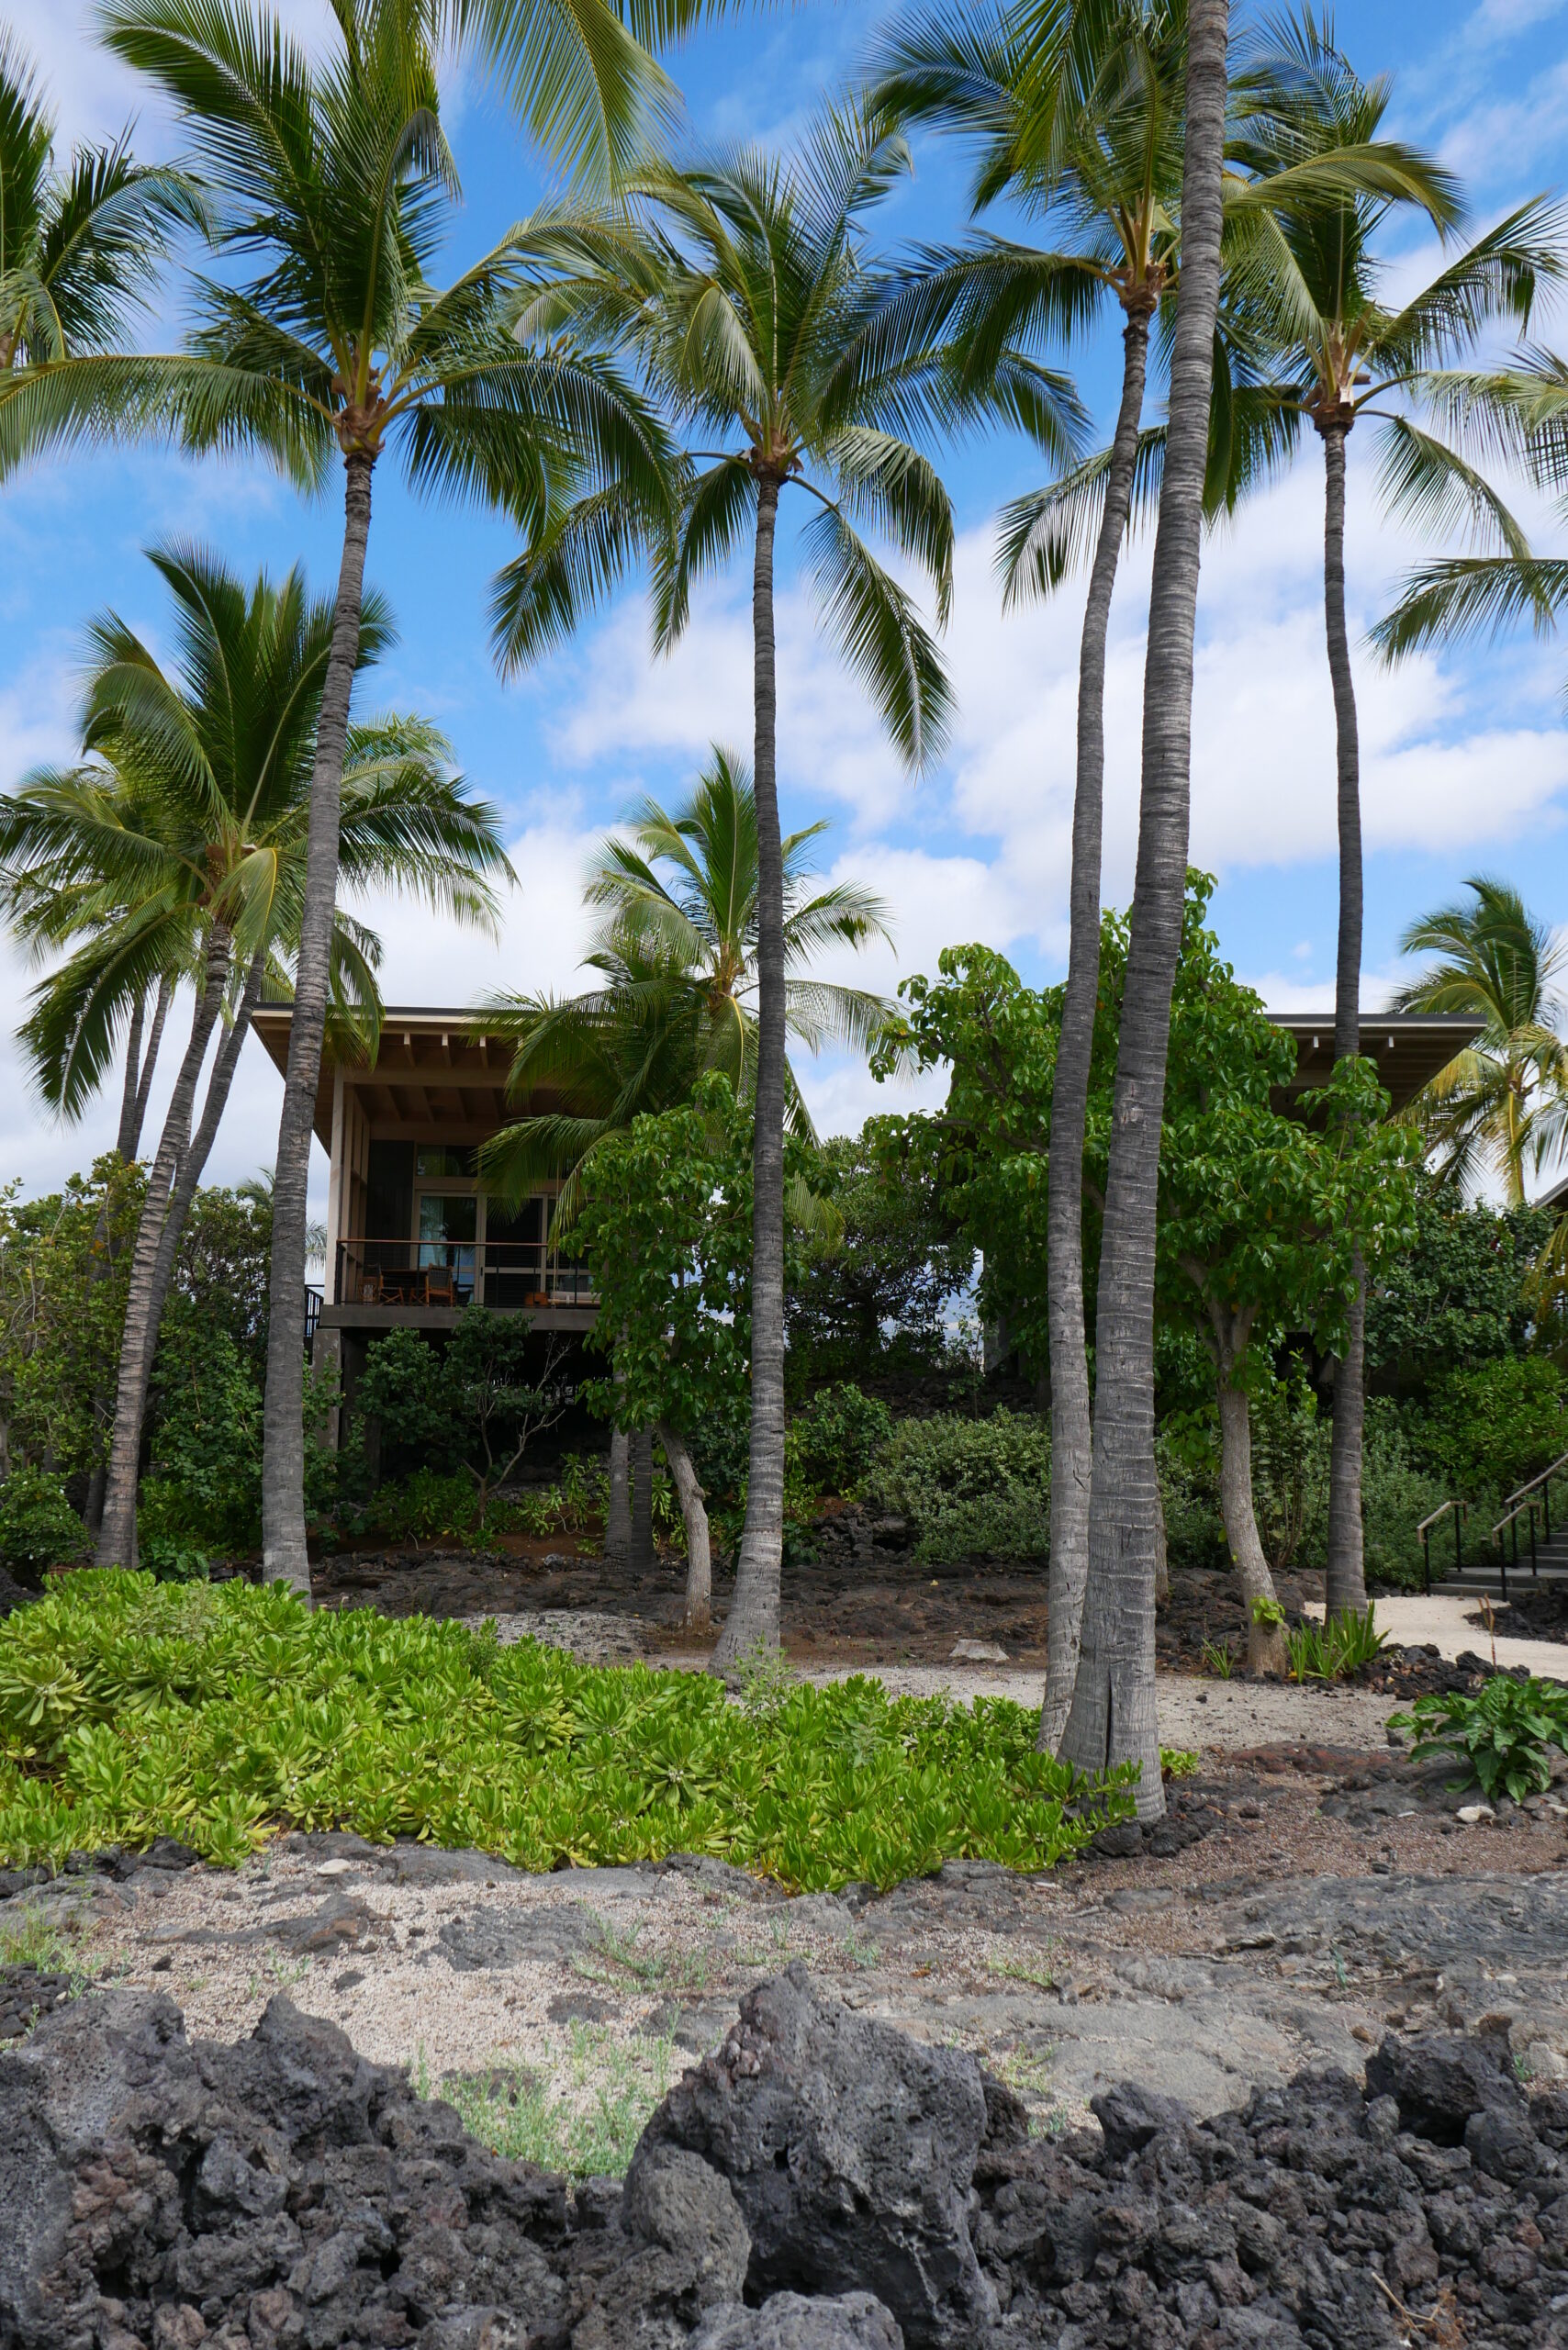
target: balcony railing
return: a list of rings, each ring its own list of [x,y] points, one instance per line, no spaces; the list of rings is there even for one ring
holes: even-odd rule
[[[588,1268],[563,1259],[544,1241],[464,1243],[357,1238],[337,1244],[333,1300],[337,1305],[352,1304],[461,1308],[476,1302],[487,1307],[520,1310],[597,1304]]]

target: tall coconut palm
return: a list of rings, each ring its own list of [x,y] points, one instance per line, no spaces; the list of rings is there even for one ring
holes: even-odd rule
[[[906,435],[946,414],[949,378],[937,359],[885,338],[887,283],[864,252],[866,218],[908,163],[904,146],[856,115],[829,116],[787,163],[749,152],[631,176],[627,216],[566,220],[542,254],[555,273],[523,307],[518,330],[531,340],[568,329],[630,352],[692,442],[689,484],[674,535],[661,549],[655,581],[655,643],[668,647],[687,624],[692,584],[751,540],[758,880],[751,1466],[734,1601],[714,1656],[720,1667],[778,1638],[783,1491],[783,1137],[786,1089],[785,899],[777,779],[775,552],[780,504],[788,493],[808,501],[801,553],[832,639],[870,691],[907,765],[918,771],[942,744],[950,697],[936,647],[909,595],[881,565],[856,525],[868,520],[933,582],[940,621],[950,600],[953,528],[949,499],[933,465]],[[561,636],[643,550],[638,516],[616,498],[588,498],[560,509],[498,583],[498,624],[506,658],[520,663]]]
[[[1047,1298],[1052,1456],[1047,1678],[1039,1733],[1041,1746],[1056,1750],[1073,1694],[1086,1575],[1092,1448],[1082,1258],[1082,1167],[1100,947],[1105,659],[1111,603],[1138,463],[1151,324],[1177,266],[1187,0],[1119,0],[1119,5],[1014,8],[985,19],[964,6],[916,17],[894,32],[875,69],[872,103],[897,120],[935,123],[967,137],[979,148],[973,197],[977,209],[1004,193],[1065,238],[1058,251],[987,238],[926,269],[922,298],[941,311],[973,385],[997,356],[1036,333],[1079,335],[1094,328],[1113,303],[1121,315],[1123,356],[1116,424],[1105,454],[1008,508],[1002,521],[1004,599],[1056,585],[1079,554],[1092,552],[1080,646],[1068,969],[1052,1102],[1047,1183]]]
[[[426,0],[338,0],[327,54],[310,59],[269,11],[246,0],[109,0],[103,20],[108,45],[174,105],[209,189],[218,252],[256,272],[198,284],[199,320],[185,355],[127,365],[39,369],[0,409],[0,439],[174,426],[191,449],[260,444],[314,486],[342,459],[345,521],[335,627],[316,734],[310,845],[299,932],[295,1003],[276,1162],[263,1502],[264,1572],[309,1594],[303,1494],[302,1388],[306,1198],[312,1115],[329,996],[342,786],[375,465],[393,445],[416,484],[491,498],[525,520],[571,486],[592,488],[614,479],[631,502],[666,502],[669,488],[656,425],[606,366],[520,345],[496,325],[495,301],[515,266],[519,238],[510,235],[442,291],[430,274],[458,179],[440,123],[431,39],[442,15]],[[586,132],[583,101],[600,89],[583,22],[567,39],[552,9],[494,3],[447,14],[484,21],[570,152]],[[612,41],[622,113],[641,102],[624,78],[625,48]]]
[[[310,792],[319,708],[336,633],[333,605],[309,602],[301,573],[246,587],[200,550],[173,547],[151,556],[174,599],[178,665],[171,673],[115,614],[92,627],[81,767],[37,778],[0,805],[0,867],[27,877],[12,910],[29,944],[55,944],[64,907],[77,945],[37,990],[21,1038],[44,1099],[69,1117],[79,1113],[97,1086],[129,1009],[156,985],[195,977],[196,1012],[151,1169],[132,1259],[99,1549],[103,1563],[134,1561],[137,1471],[148,1378],[182,1226],[218,1129],[253,1007],[263,992],[288,994],[306,895]],[[467,798],[442,738],[421,720],[386,719],[350,731],[342,809],[342,871],[352,886],[403,887],[466,921],[494,920],[488,873],[508,871],[492,810]],[[343,1015],[376,1019],[375,934],[339,912],[330,955],[330,989]],[[391,636],[385,608],[372,596],[361,614],[360,661],[373,659]],[[197,1118],[197,1092],[215,1029],[220,1036]]]
[[[54,165],[55,127],[39,81],[14,33],[0,31],[0,377],[77,354],[103,353],[122,347],[179,228],[199,228],[205,217],[199,193],[185,173],[166,166],[139,166],[130,156],[128,136],[104,148],[76,147],[62,170]],[[26,453],[0,442],[0,471]]]
[[[1548,925],[1529,914],[1518,891],[1506,881],[1482,875],[1465,882],[1474,902],[1441,908],[1409,923],[1400,941],[1402,952],[1434,956],[1439,959],[1394,997],[1393,1008],[1404,1012],[1469,1014],[1484,1023],[1481,1035],[1431,1080],[1411,1107],[1437,1152],[1441,1174],[1468,1190],[1495,1179],[1512,1207],[1526,1203],[1526,1176],[1557,1156],[1568,1133],[1568,1043],[1563,1039],[1564,1005],[1556,987],[1568,956]]]
[[[631,837],[610,836],[590,867],[584,895],[602,914],[588,965],[604,983],[569,999],[499,997],[485,1014],[486,1034],[513,1042],[509,1088],[521,1101],[540,1091],[557,1097],[559,1107],[517,1119],[483,1147],[482,1172],[506,1194],[521,1199],[544,1180],[560,1181],[554,1223],[569,1230],[582,1167],[599,1139],[623,1130],[636,1115],[676,1106],[711,1069],[726,1075],[738,1096],[755,1091],[757,1054],[758,847],[755,793],[745,761],[718,746],[692,794],[672,813],[648,799],[633,814]],[[885,997],[807,976],[813,955],[831,946],[862,946],[890,935],[886,909],[873,892],[848,881],[812,890],[808,846],[828,828],[822,821],[782,839],[786,1026],[812,1052],[834,1040],[868,1051],[893,1008]],[[810,1136],[810,1115],[787,1062],[785,1125]]]
[[[1446,171],[1411,156],[1405,197],[1357,190],[1285,196],[1254,212],[1249,250],[1232,264],[1234,300],[1258,351],[1275,354],[1276,459],[1310,423],[1324,452],[1325,623],[1336,726],[1339,882],[1335,1037],[1336,1057],[1358,1054],[1363,897],[1358,720],[1346,611],[1344,543],[1348,442],[1362,419],[1381,419],[1383,488],[1391,503],[1419,514],[1447,509],[1455,499],[1489,505],[1498,529],[1514,527],[1462,453],[1428,431],[1414,408],[1425,374],[1455,358],[1495,320],[1527,321],[1540,285],[1562,274],[1562,218],[1543,199],[1520,207],[1457,256],[1421,291],[1390,308],[1379,297],[1386,273],[1374,247],[1395,202],[1417,208],[1446,236],[1462,218],[1457,189]],[[1331,22],[1308,9],[1275,28],[1266,67],[1275,95],[1252,121],[1240,152],[1260,178],[1374,140],[1392,95],[1387,79],[1363,83],[1334,43]],[[1365,1608],[1361,1481],[1364,1395],[1364,1283],[1352,1308],[1348,1344],[1335,1376],[1327,1592],[1330,1612]]]
[[[1189,15],[1182,218],[1182,271],[1171,355],[1167,448],[1153,562],[1144,696],[1142,791],[1137,871],[1115,1081],[1100,1268],[1096,1346],[1097,1377],[1089,1565],[1078,1673],[1060,1751],[1084,1768],[1131,1761],[1142,1765],[1137,1800],[1140,1817],[1158,1817],[1163,1809],[1154,1686],[1154,1600],[1159,1519],[1154,1454],[1153,1315],[1159,1160],[1172,992],[1182,930],[1190,814],[1191,716],[1195,617],[1207,462],[1215,333],[1218,312],[1227,74],[1227,0],[1192,0]]]

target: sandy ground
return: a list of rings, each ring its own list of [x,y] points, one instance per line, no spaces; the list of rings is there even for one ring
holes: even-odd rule
[[[1375,1601],[1376,1622],[1398,1646],[1437,1645],[1444,1656],[1454,1659],[1466,1651],[1489,1658],[1493,1647],[1484,1628],[1465,1619],[1477,1612],[1478,1601],[1473,1597],[1412,1595],[1382,1596]],[[1568,1649],[1563,1643],[1506,1637],[1508,1611],[1499,1604],[1496,1610],[1499,1629],[1495,1641],[1495,1661],[1502,1668],[1520,1665],[1543,1678],[1568,1678]],[[1307,1610],[1321,1617],[1321,1606]]]

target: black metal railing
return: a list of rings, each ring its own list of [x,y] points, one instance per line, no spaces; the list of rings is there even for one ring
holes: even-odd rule
[[[560,1257],[547,1241],[487,1241],[477,1243],[359,1238],[338,1243],[333,1290],[334,1304],[463,1308],[473,1303],[498,1309],[532,1310],[596,1304],[598,1300],[588,1267]]]
[[[1507,1600],[1507,1576],[1510,1561],[1517,1574],[1520,1563],[1518,1526],[1522,1516],[1527,1521],[1529,1561],[1532,1577],[1539,1577],[1537,1519],[1540,1517],[1542,1541],[1551,1542],[1551,1481],[1568,1471],[1568,1453],[1563,1454],[1506,1497],[1504,1514],[1492,1530],[1492,1539],[1498,1551],[1502,1597]]]
[[[319,1320],[323,1304],[323,1291],[319,1288],[307,1282],[304,1292],[305,1307],[304,1326],[306,1350],[310,1349]]]

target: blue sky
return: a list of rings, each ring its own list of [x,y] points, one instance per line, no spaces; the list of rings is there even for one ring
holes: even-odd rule
[[[745,580],[721,582],[697,604],[688,642],[668,663],[652,663],[641,596],[628,592],[564,657],[504,686],[490,662],[487,586],[514,543],[497,520],[414,500],[386,465],[377,479],[370,575],[392,599],[402,641],[366,687],[365,705],[419,710],[446,727],[466,772],[504,811],[521,882],[498,945],[458,933],[406,904],[376,907],[388,1001],[459,1003],[503,988],[568,987],[584,936],[577,880],[593,839],[640,794],[678,795],[712,739],[749,749],[749,637]],[[890,987],[949,943],[979,937],[1006,951],[1029,979],[1055,978],[1063,967],[1079,594],[1003,620],[990,570],[995,508],[1039,476],[1028,449],[996,438],[945,453],[961,538],[949,647],[959,711],[946,762],[913,786],[879,739],[871,711],[816,632],[785,548],[780,590],[780,772],[787,822],[831,819],[823,864],[878,886],[894,912],[896,953],[859,958],[858,978]],[[1193,856],[1219,874],[1216,923],[1236,967],[1280,1009],[1331,1000],[1336,895],[1332,721],[1320,619],[1321,477],[1315,447],[1205,553],[1195,698]],[[1396,974],[1401,927],[1478,869],[1514,875],[1548,921],[1568,915],[1567,645],[1527,642],[1381,671],[1358,650],[1368,866],[1364,1001],[1376,1002]],[[0,496],[0,784],[69,753],[82,623],[110,604],[157,640],[164,618],[142,547],[163,536],[196,536],[245,570],[303,559],[322,591],[335,576],[340,516],[331,503],[308,508],[261,469],[120,453],[47,464]],[[1338,32],[1362,72],[1395,74],[1390,129],[1433,147],[1465,177],[1478,226],[1529,194],[1568,181],[1568,0],[1361,0],[1339,13]],[[854,68],[883,12],[874,6],[801,1],[708,33],[671,58],[697,140],[787,142]],[[171,152],[174,140],[151,102],[91,43],[90,11],[74,0],[14,0],[9,15],[53,87],[64,139],[105,135],[136,114],[140,150]],[[455,266],[546,193],[523,141],[483,91],[459,75],[444,99],[466,194],[451,248]],[[1106,896],[1126,901],[1135,846],[1147,547],[1134,545],[1118,591],[1108,674]],[[41,1185],[86,1159],[112,1131],[112,1104],[62,1132],[28,1099],[8,1036],[0,1047],[0,1171]],[[1350,609],[1359,636],[1414,549],[1380,519],[1370,433],[1351,441]],[[945,141],[920,140],[913,176],[881,209],[885,242],[953,234],[964,220],[962,159]],[[280,1086],[257,1046],[249,1046],[212,1173],[229,1181],[272,1158]],[[855,1067],[827,1058],[802,1072],[820,1124],[850,1128],[887,1098]],[[1111,329],[1075,363],[1085,397],[1106,417],[1120,348]],[[1416,238],[1389,251],[1397,283],[1418,284],[1439,256]],[[286,14],[307,39],[326,16],[319,0],[287,0]],[[28,979],[7,961],[6,996],[14,1006]],[[1561,349],[1565,321],[1551,315],[1542,336]]]

